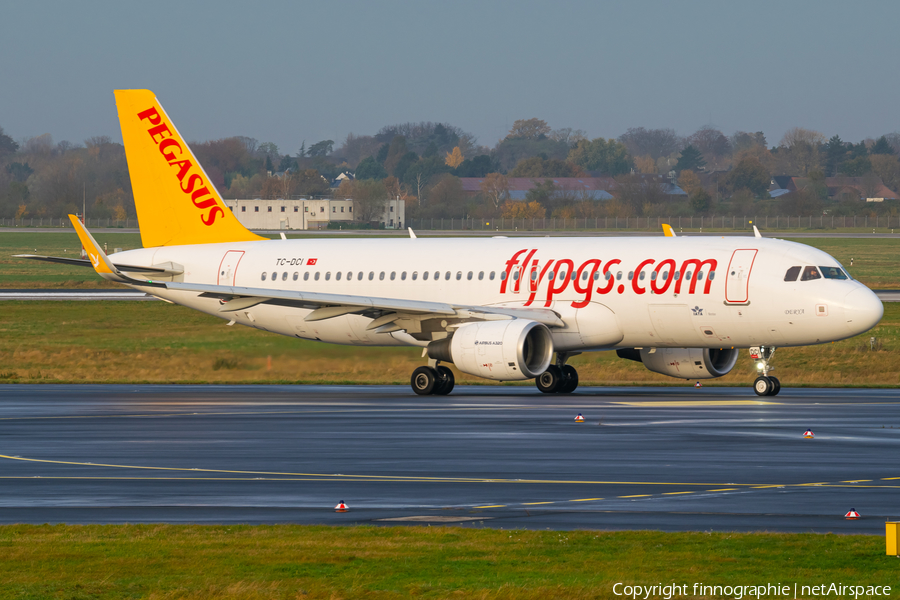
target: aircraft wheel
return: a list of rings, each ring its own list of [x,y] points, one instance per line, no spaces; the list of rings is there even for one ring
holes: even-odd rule
[[[771,395],[771,391],[775,388],[774,387],[773,383],[769,377],[764,376],[760,376],[754,382],[753,386],[755,393],[759,396],[764,396]]]
[[[769,377],[773,385],[773,390],[768,394],[771,396],[776,396],[780,392],[781,386],[780,382],[777,378],[773,377]]]
[[[573,393],[578,386],[579,380],[577,371],[575,368],[569,365],[565,365],[562,367],[563,381],[561,383],[559,391],[563,393]]]
[[[539,390],[544,393],[555,393],[559,391],[562,383],[563,383],[563,375],[561,370],[555,365],[550,365],[547,370],[536,378],[536,385]]]
[[[423,395],[429,395],[434,393],[437,381],[437,373],[431,367],[423,366],[415,369],[411,377],[411,387],[416,394]]]
[[[438,377],[433,394],[438,395],[447,395],[451,393],[455,384],[455,376],[450,368],[443,366],[438,366],[437,369]]]

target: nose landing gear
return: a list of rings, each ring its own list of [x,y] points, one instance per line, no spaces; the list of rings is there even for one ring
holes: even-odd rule
[[[775,396],[780,392],[781,386],[780,381],[776,378],[767,374],[774,369],[769,364],[776,349],[775,347],[769,346],[761,346],[749,348],[751,358],[756,361],[756,365],[758,376],[754,382],[753,389],[758,396]]]

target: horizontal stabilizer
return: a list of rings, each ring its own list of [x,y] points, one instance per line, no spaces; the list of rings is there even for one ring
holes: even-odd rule
[[[147,273],[168,276],[179,275],[183,273],[183,268],[179,265],[172,263],[166,263],[165,265],[145,266],[140,266],[128,265],[113,263],[121,271],[136,273]],[[92,261],[85,259],[22,254],[24,255],[12,255],[16,258],[22,258],[34,260],[92,268],[93,266]]]

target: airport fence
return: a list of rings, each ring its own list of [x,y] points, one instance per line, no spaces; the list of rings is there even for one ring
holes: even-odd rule
[[[665,222],[677,230],[750,231],[755,224],[761,230],[801,230],[876,229],[887,230],[900,229],[900,215],[864,216],[843,216],[827,215],[805,216],[781,216],[748,217],[724,216],[592,217],[584,218],[509,218],[487,219],[461,218],[437,218],[411,219],[402,224],[403,228],[410,226],[415,230],[458,231],[578,231],[604,230],[658,231]],[[0,227],[57,228],[72,228],[68,218],[29,217],[20,219],[0,218]],[[88,218],[85,225],[89,228],[138,228],[138,219],[117,220],[106,218]]]
[[[660,231],[662,224],[669,224],[676,230],[697,230],[738,231],[751,230],[754,224],[761,230],[780,230],[900,229],[900,215],[876,216],[840,216],[828,215],[806,216],[764,216],[754,217],[718,216],[595,217],[581,218],[538,218],[458,219],[446,218],[410,219],[405,225],[417,230],[457,231],[461,230],[530,231],[568,231],[611,230]]]

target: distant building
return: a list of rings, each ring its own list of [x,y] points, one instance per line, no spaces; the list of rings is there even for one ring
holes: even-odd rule
[[[570,196],[577,199],[608,200],[614,198],[610,192],[615,186],[615,181],[609,177],[560,178],[539,177],[535,178],[508,178],[509,200],[525,200],[526,194],[538,184],[542,184],[548,180],[553,182],[557,189],[555,196],[559,198]],[[474,196],[482,192],[481,185],[485,178],[460,178],[463,189],[467,195]]]
[[[326,229],[331,222],[340,223],[358,222],[354,214],[354,201],[341,199],[276,199],[272,200],[254,199],[225,199],[225,204],[235,215],[243,226],[252,230],[295,230]],[[402,227],[405,220],[405,204],[403,200],[385,199],[384,210],[376,220],[388,229]]]
[[[844,176],[826,177],[824,181],[829,198],[837,201],[864,200],[869,198],[892,199],[898,199],[898,194],[886,187],[881,179],[873,174],[860,177],[852,177]],[[805,188],[810,182],[809,178],[793,176],[774,176],[771,181],[769,193],[772,198],[778,198]]]

